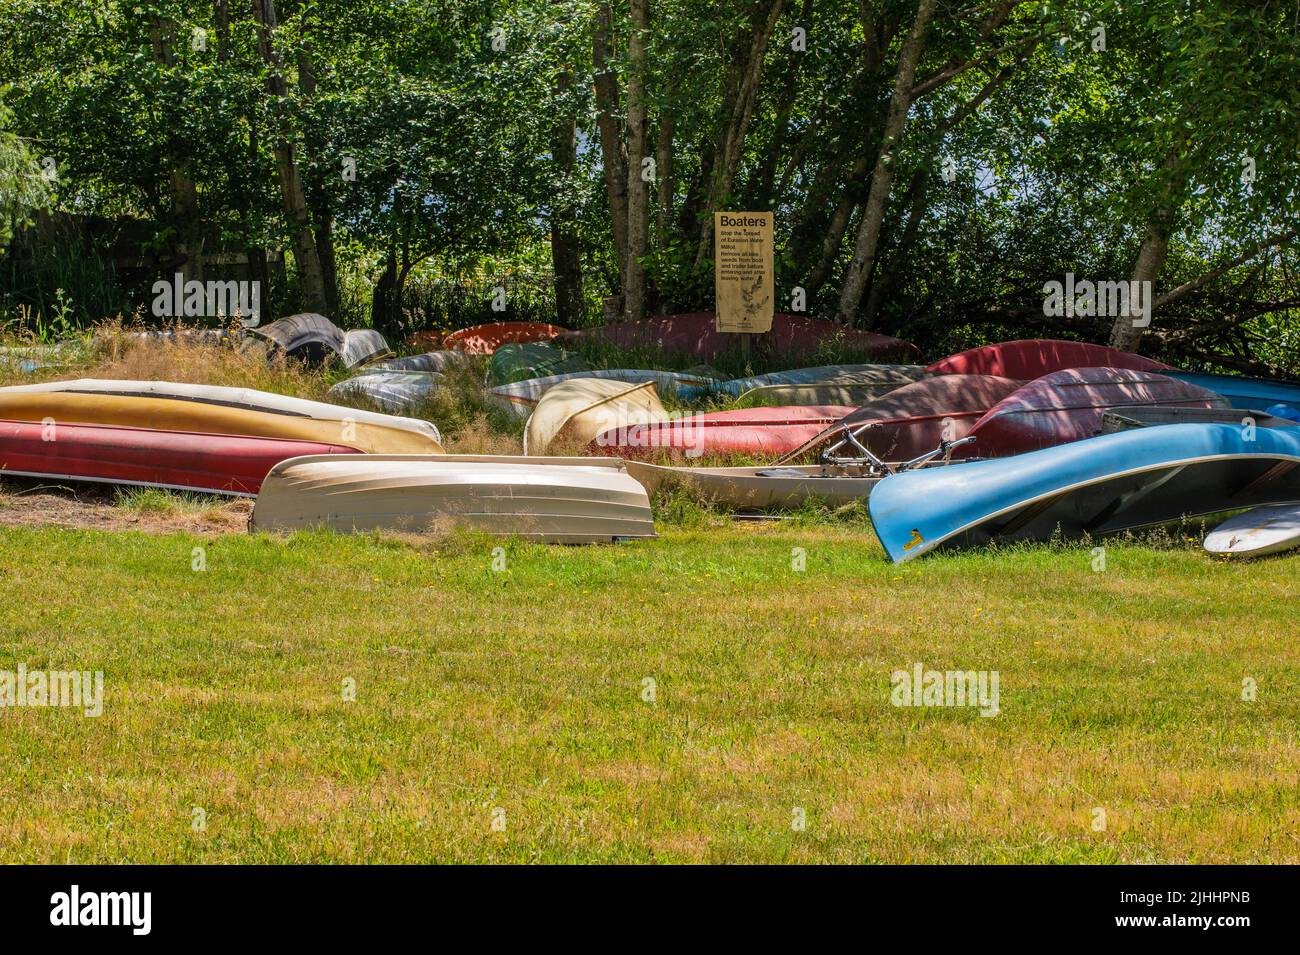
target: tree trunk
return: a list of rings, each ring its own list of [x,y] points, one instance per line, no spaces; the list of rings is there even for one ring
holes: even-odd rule
[[[299,281],[301,303],[304,310],[328,313],[323,274],[296,157],[296,149],[291,135],[281,135],[273,147],[286,217],[292,236],[292,244]],[[254,17],[259,22],[258,41],[260,53],[269,70],[267,81],[268,94],[278,98],[287,98],[287,86],[282,74],[283,66],[272,44],[277,23],[274,0],[253,0]]]
[[[1183,141],[1181,136],[1168,150],[1159,172],[1161,180],[1157,198],[1146,226],[1146,234],[1130,277],[1130,282],[1151,282],[1151,291],[1167,257],[1171,231],[1185,183],[1180,147]],[[1110,338],[1111,347],[1135,353],[1145,328],[1134,326],[1132,315],[1115,316]]]
[[[622,132],[620,94],[618,78],[609,62],[612,48],[612,15],[610,5],[606,2],[598,7],[593,28],[593,79],[597,112],[597,122],[601,145],[603,176],[606,188],[615,256],[618,264],[620,293],[626,282],[626,268],[628,253],[627,161]]]
[[[566,69],[556,80],[557,97],[564,105],[554,132],[553,154],[561,187],[560,194],[552,207],[550,224],[552,260],[555,283],[557,316],[559,324],[573,329],[581,322],[583,310],[582,273],[576,226],[577,211],[572,196],[576,167],[576,118],[570,106],[569,94],[572,84],[572,74]]]
[[[321,271],[327,314],[332,317],[338,314],[339,300],[336,259],[333,238],[333,217],[328,195],[322,183],[308,185],[306,197],[315,226],[314,237]],[[317,83],[306,26],[298,60],[299,86],[304,101],[309,103],[316,95]],[[315,155],[324,154],[324,145],[319,137],[310,128],[305,135],[307,148]]]
[[[768,207],[775,207],[774,189],[778,162],[789,134],[789,123],[797,93],[799,71],[807,52],[799,52],[792,47],[787,57],[785,79],[778,101],[773,127],[773,136],[765,151],[755,178],[753,193],[757,201]],[[799,15],[798,24],[806,28],[811,14],[813,0],[804,0]]]
[[[170,136],[164,156],[168,176],[172,218],[177,235],[176,252],[185,260],[181,267],[185,280],[203,281],[204,275],[203,225],[199,218],[199,207],[196,184],[191,173],[191,165],[183,150]],[[150,18],[150,33],[154,62],[165,71],[176,66],[175,43],[175,23],[155,15]]]
[[[867,200],[859,226],[853,255],[843,283],[836,319],[849,325],[856,314],[874,263],[887,199],[892,185],[894,156],[907,119],[916,68],[924,50],[926,34],[937,0],[920,0],[917,14],[910,33],[902,49],[890,109]]]
[[[624,290],[624,316],[629,321],[638,321],[645,316],[646,275],[643,260],[648,250],[648,184],[643,176],[642,161],[647,153],[647,127],[646,84],[648,69],[645,41],[649,30],[649,0],[631,0],[630,9],[628,100],[627,126],[628,130],[627,175],[628,235],[627,261]]]
[[[1148,224],[1146,235],[1129,278],[1131,282],[1150,282],[1152,289],[1167,257],[1170,233],[1174,216],[1172,208],[1163,206],[1154,211]],[[1118,315],[1115,319],[1111,332],[1110,346],[1125,351],[1136,352],[1145,328],[1135,326],[1133,317],[1129,315]]]
[[[673,164],[672,147],[675,128],[674,117],[665,110],[659,117],[659,126],[656,149],[657,229],[661,241],[666,240],[672,221],[674,191],[672,178]]]
[[[754,112],[768,44],[784,6],[784,0],[770,0],[770,4],[762,18],[756,16],[751,26],[749,42],[744,44],[746,56],[733,75],[732,96],[724,96],[723,117],[706,206],[699,220],[700,235],[695,264],[698,270],[713,254],[713,212],[719,210],[729,197],[742,154],[744,141]]]

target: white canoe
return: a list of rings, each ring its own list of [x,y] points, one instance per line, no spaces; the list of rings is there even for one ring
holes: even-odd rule
[[[437,428],[431,422],[337,405],[252,389],[161,381],[102,379],[74,379],[13,386],[0,388],[0,400],[6,395],[65,393],[194,401],[255,411],[304,417],[328,421],[349,421],[413,432],[440,443],[441,437]]]
[[[544,455],[557,440],[576,447],[586,445],[599,434],[610,429],[667,420],[667,413],[656,394],[654,381],[639,384],[589,377],[569,380],[552,387],[538,403],[526,426],[523,445],[525,455]]]
[[[642,369],[610,369],[565,373],[503,384],[489,389],[488,394],[493,403],[525,419],[551,388],[569,381],[584,379],[604,379],[627,383],[653,383],[659,391],[668,394],[682,387],[695,387],[710,384],[712,379],[695,374]]]
[[[439,372],[393,371],[367,371],[355,377],[340,382],[329,389],[328,396],[338,399],[367,399],[391,414],[411,411],[424,402],[443,381],[444,376]]]
[[[1212,554],[1236,556],[1260,556],[1281,552],[1300,546],[1300,504],[1293,503],[1260,507],[1237,515],[1219,525],[1206,536],[1203,547]]]
[[[250,522],[250,529],[272,531],[325,528],[344,532],[386,530],[423,533],[465,525],[494,535],[515,536],[551,543],[586,543],[655,536],[647,493],[616,459],[584,458],[527,459],[518,457],[442,455],[315,455],[290,459],[275,466],[264,480]]]
[[[454,365],[466,361],[468,356],[465,352],[457,350],[439,350],[425,353],[381,360],[376,362],[368,368],[398,371],[413,371],[444,372]]]
[[[708,502],[726,507],[759,510],[796,507],[810,500],[817,500],[832,506],[840,506],[854,502],[866,503],[871,490],[881,478],[874,476],[858,476],[847,471],[813,466],[726,467],[678,467],[662,466],[627,460],[625,464],[629,473],[652,494],[662,487],[682,486]]]
[[[363,328],[348,330],[344,335],[344,343],[341,355],[344,366],[350,368],[361,366],[394,353],[381,333],[374,329]]]

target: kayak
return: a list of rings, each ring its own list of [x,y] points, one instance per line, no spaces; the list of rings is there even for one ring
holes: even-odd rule
[[[1099,345],[1061,340],[1018,340],[979,347],[958,353],[927,366],[926,371],[936,374],[980,374],[1001,376],[1029,381],[1061,370],[1086,367],[1106,367],[1150,371],[1169,370],[1171,366],[1145,357]]]
[[[568,331],[562,327],[546,323],[534,322],[503,322],[485,324],[463,329],[446,334],[442,341],[442,347],[464,351],[470,354],[490,355],[498,348],[508,343],[548,341]]]
[[[72,393],[90,396],[134,397],[203,404],[330,422],[355,422],[382,428],[409,431],[420,437],[438,442],[440,438],[437,428],[427,421],[364,410],[253,389],[162,381],[118,379],[71,379],[0,388],[0,418],[6,405],[18,396],[36,396],[57,393]],[[172,408],[173,413],[198,415],[192,409]],[[46,415],[31,418],[10,414],[6,416],[23,420],[39,420]],[[95,423],[115,423],[110,420],[97,419]],[[119,403],[113,407],[130,408],[127,404]],[[206,428],[189,428],[184,430],[206,431]],[[140,426],[149,427],[151,423],[145,422]]]
[[[526,425],[523,444],[525,455],[545,455],[552,444],[561,443],[577,447],[585,445],[603,431],[616,427],[625,427],[645,422],[666,420],[667,416],[655,390],[654,382],[632,383],[609,379],[576,378],[561,383],[548,390],[538,403]]]
[[[46,424],[22,421],[0,421],[0,473],[54,479],[157,487],[217,494],[256,495],[267,473],[280,461],[304,455],[356,454],[356,448],[323,443],[237,435],[211,434],[85,424]]]
[[[588,452],[614,454],[626,457],[645,457],[667,452],[692,458],[708,455],[745,455],[757,457],[775,457],[793,450],[854,410],[847,406],[796,406],[755,408],[706,413],[660,422],[650,422],[611,429],[598,434],[588,446]]]
[[[1226,400],[1203,388],[1157,373],[1115,368],[1081,368],[1055,372],[1028,383],[990,409],[968,433],[977,440],[959,451],[958,456],[1004,456],[1084,439],[1101,433],[1103,414],[1114,405],[1200,409],[1227,408]]]
[[[784,463],[821,449],[845,434],[846,428],[858,434],[858,440],[884,461],[906,461],[937,447],[942,440],[955,441],[967,435],[978,420],[1000,401],[1023,385],[1021,381],[989,375],[943,375],[924,379],[898,388],[863,405],[783,458]]]
[[[554,543],[584,543],[654,537],[654,526],[647,494],[616,459],[499,457],[447,455],[350,455],[299,457],[276,464],[264,481],[249,524],[252,530],[275,531],[322,528],[346,532],[385,530],[434,533],[455,526],[468,526],[487,533]]]
[[[936,550],[995,541],[1075,539],[1235,509],[1300,500],[1300,428],[1260,429],[1248,437],[1240,426],[1190,423],[1119,432],[999,459],[964,462],[887,476],[873,489],[868,505],[875,530],[891,559],[900,563]]]
[[[340,418],[328,419],[283,411],[259,410],[245,406],[170,398],[104,393],[63,392],[13,393],[13,389],[0,389],[0,420],[90,424],[209,434],[237,435],[342,445],[367,453],[434,453],[442,451],[436,429],[426,423],[428,430],[412,430],[403,424],[388,426],[374,420],[389,417],[357,409],[339,408]]]
[[[715,312],[699,312],[656,317],[634,322],[620,322],[566,333],[562,339],[596,339],[627,349],[648,348],[708,360],[739,348],[738,335],[717,332]],[[770,332],[751,336],[755,346],[771,355],[786,358],[813,358],[822,348],[855,351],[874,358],[911,358],[918,352],[912,343],[888,336],[849,328],[828,320],[787,313],[776,313]]]

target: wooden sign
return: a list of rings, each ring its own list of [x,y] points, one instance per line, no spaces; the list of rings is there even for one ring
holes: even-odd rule
[[[773,212],[716,212],[714,216],[716,320],[716,331],[731,333],[764,333],[771,330],[774,312],[774,267]]]

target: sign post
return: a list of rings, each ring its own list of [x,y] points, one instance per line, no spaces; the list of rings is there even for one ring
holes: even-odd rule
[[[748,357],[750,336],[771,331],[774,312],[774,273],[773,212],[716,212],[714,216],[716,327],[717,332],[740,334],[743,354]]]

